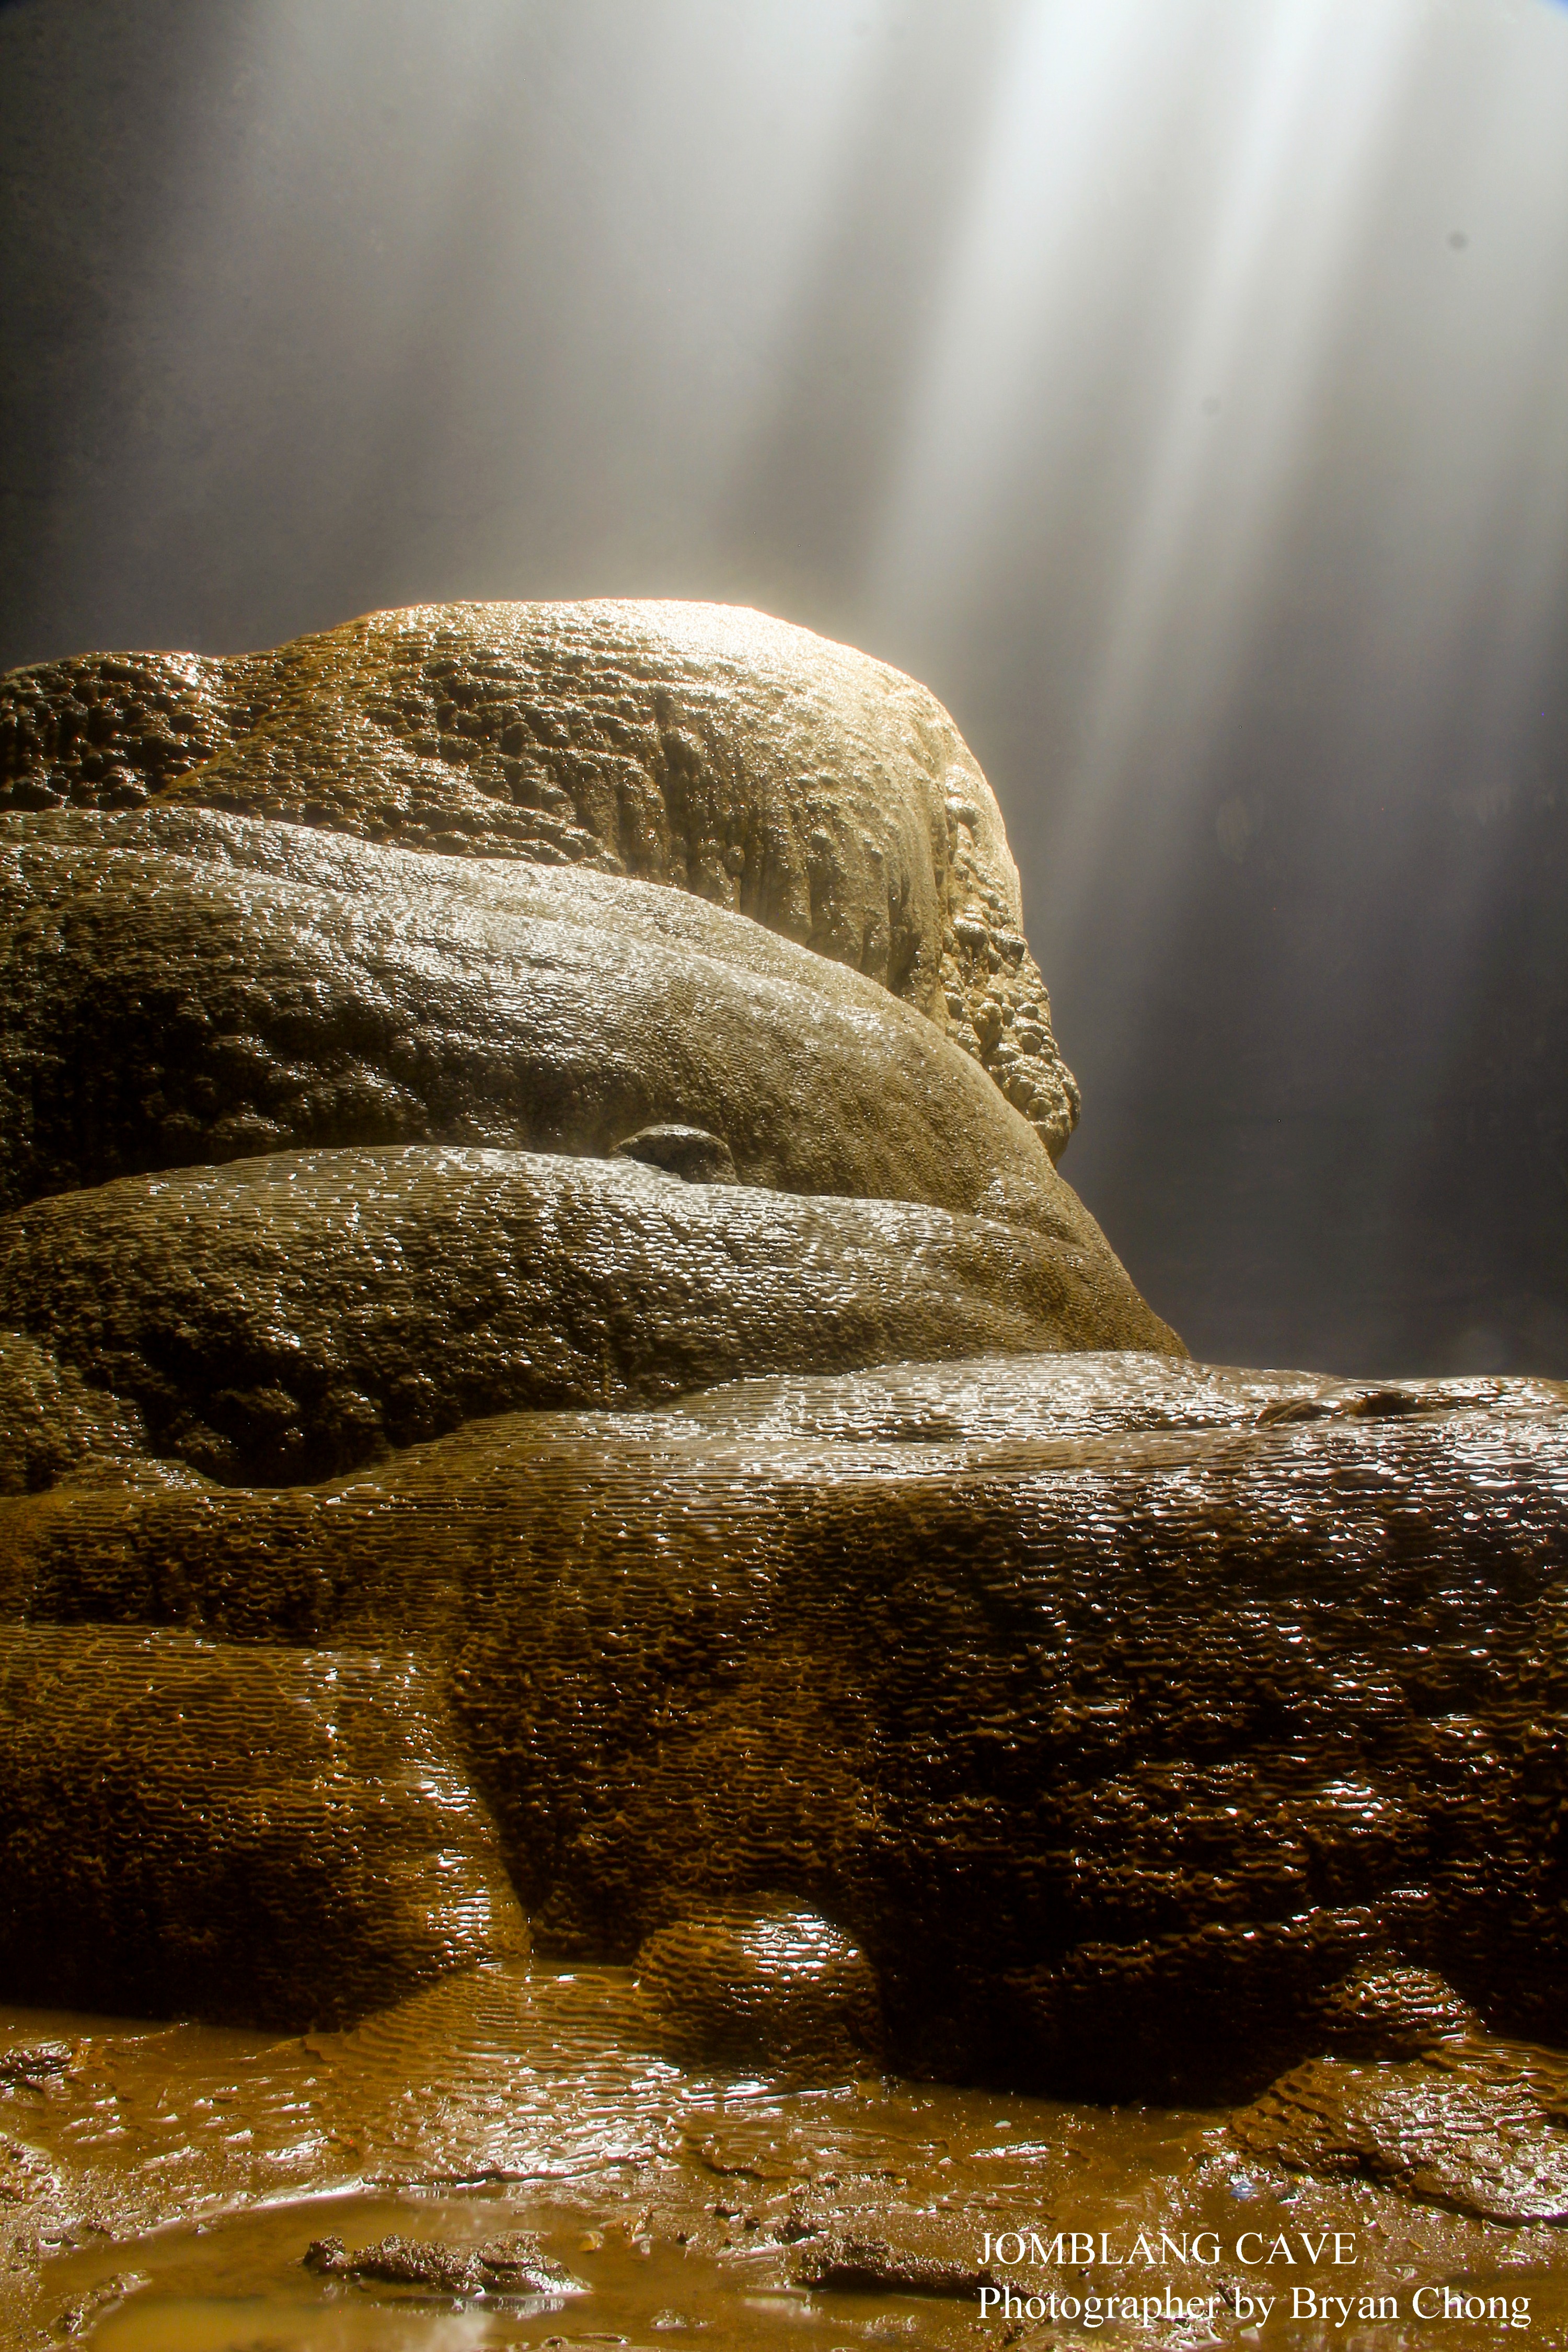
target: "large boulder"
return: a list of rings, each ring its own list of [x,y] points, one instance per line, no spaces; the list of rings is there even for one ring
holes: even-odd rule
[[[149,1451],[226,1480],[313,1478],[509,1407],[649,1402],[752,1372],[839,1370],[914,1356],[1079,1349],[1103,1341],[1177,1349],[1088,1221],[1050,1240],[1015,1225],[887,1200],[839,1201],[690,1181],[628,1158],[595,1160],[474,1149],[410,1147],[273,1154],[47,1197],[0,1219],[0,1491],[33,1488],[79,1457]]]
[[[432,1662],[509,1870],[547,1950],[630,1960],[645,1938],[726,1905],[780,1901],[833,1922],[878,1969],[889,2055],[902,2067],[1110,2095],[1205,2096],[1252,2088],[1313,2050],[1407,2045],[1410,2020],[1366,1984],[1417,1967],[1492,2027],[1560,2040],[1568,1987],[1561,1822],[1568,1807],[1563,1645],[1568,1398],[1551,1385],[1498,1381],[1380,1387],[1214,1371],[1157,1356],[997,1357],[836,1378],[745,1381],[655,1411],[498,1416],[325,1486],[72,1487],[8,1507],[11,1607],[28,1620],[178,1624],[212,1640],[373,1650],[395,1635]]]
[[[649,1125],[692,1125],[717,1135],[740,1181],[796,1192],[904,1199],[994,1215],[1077,1239],[1096,1231],[1029,1127],[969,1054],[879,983],[742,918],[673,891],[586,871],[416,854],[301,828],[160,806],[133,814],[48,814],[0,820],[0,1207],[119,1175],[317,1144],[455,1140],[602,1157]]]
[[[578,866],[676,886],[866,974],[950,1033],[984,1063],[1057,1157],[1078,1118],[1079,1092],[1055,1048],[1045,987],[1023,937],[1018,881],[993,793],[949,716],[924,688],[868,656],[752,611],[699,604],[602,602],[573,604],[454,604],[379,614],[262,654],[219,661],[186,655],[93,655],[32,667],[0,680],[0,808],[111,810],[149,803],[226,810],[422,850]]]
[[[1374,1386],[1192,1366],[1053,1166],[1077,1101],[1055,1053],[994,802],[943,711],[907,678],[800,631],[710,606],[451,606],[383,616],[241,660],[93,656],[16,674],[0,702],[0,1608],[8,1622],[0,1699],[0,1991],[67,1998],[289,2021],[350,2014],[518,1943],[524,1911],[546,1949],[644,1963],[648,2008],[695,2045],[820,2056],[1106,2094],[1211,2095],[1352,2048],[1403,2064],[1435,2019],[1559,2038],[1568,1976],[1563,1623],[1568,1435],[1563,1392],[1529,1381]]]

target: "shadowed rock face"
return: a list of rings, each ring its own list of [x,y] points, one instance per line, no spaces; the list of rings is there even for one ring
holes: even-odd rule
[[[396,1999],[420,1979],[528,1949],[524,1921],[495,1854],[493,1829],[442,1728],[442,1707],[409,1659],[350,1652],[218,1644],[172,1632],[0,1627],[0,1973],[11,2000],[159,2015],[190,2010],[247,2022],[335,2021]]]
[[[29,1951],[67,1950],[79,1999],[300,2021],[354,2013],[532,1930],[556,1954],[644,1963],[645,1998],[679,2038],[845,2068],[874,2046],[902,2068],[1110,2095],[1208,2095],[1333,2052],[1414,2064],[1434,2031],[1558,2032],[1568,1977],[1564,1936],[1563,1610],[1568,1471],[1563,1391],[1531,1381],[1373,1385],[1193,1367],[1051,1164],[1071,1117],[994,804],[945,714],[909,680],[797,631],[709,607],[461,607],[386,615],[243,661],[84,658],[7,680],[9,815],[0,816],[0,1601],[10,1622],[0,1746],[6,1845],[0,1992],[31,1990]]]
[[[999,1357],[832,1379],[743,1382],[656,1412],[499,1416],[324,1488],[73,1489],[9,1507],[14,1606],[26,1618],[179,1624],[225,1642],[375,1647],[393,1627],[433,1664],[538,1938],[557,1954],[631,1959],[644,1937],[727,1904],[785,1891],[849,1935],[879,1971],[890,2057],[903,2067],[1121,2095],[1248,2089],[1312,2049],[1400,2050],[1466,2018],[1459,1998],[1408,1986],[1411,1967],[1436,1970],[1490,2026],[1552,2036],[1568,1987],[1562,1923],[1563,1395],[1548,1384],[1458,1381],[1369,1390],[1304,1376],[1225,1374],[1145,1355]]]

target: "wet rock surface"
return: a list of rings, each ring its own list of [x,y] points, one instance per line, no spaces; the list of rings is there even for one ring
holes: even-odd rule
[[[37,1622],[177,1623],[216,1642],[377,1650],[395,1630],[426,1662],[537,1937],[555,1953],[631,1960],[643,1940],[719,1905],[784,1897],[852,1939],[877,1972],[889,2058],[904,2067],[1113,2096],[1195,2097],[1256,2092],[1295,2059],[1342,2047],[1390,2054],[1472,2010],[1491,2028],[1552,2038],[1568,1979],[1561,1922],[1563,1398],[1552,1383],[1409,1383],[1401,1412],[1364,1412],[1365,1386],[1115,1353],[1004,1358],[733,1384],[654,1412],[499,1415],[327,1485],[275,1490],[71,1485],[7,1506],[8,1570],[16,1613]]]
[[[1568,2223],[1568,2061],[1546,2052],[1512,2048],[1466,2036],[1409,2063],[1357,2065],[1337,2059],[1317,2059],[1289,2072],[1232,2123],[1236,2137],[1246,2149],[1317,2174],[1359,2173],[1415,2197],[1488,2221]]]
[[[544,2253],[535,2233],[516,2231],[469,2248],[392,2235],[350,2252],[337,2237],[313,2241],[302,2258],[304,2266],[317,2275],[429,2291],[445,2297],[523,2298],[580,2292],[580,2284],[563,2267]]]
[[[880,2066],[883,2032],[876,1975],[865,1955],[827,1920],[782,1901],[758,1906],[738,1905],[676,1921],[646,1939],[637,1956],[637,1981],[644,2007],[659,2043],[678,2058],[734,2066],[757,2065],[772,2075],[829,2082]]]
[[[174,1632],[0,1627],[0,1973],[14,1997],[152,2013],[182,2012],[296,2024],[363,2014],[422,1979],[527,1948],[527,1929],[496,1856],[493,1828],[455,1755],[437,1699],[409,1660],[362,1653],[219,1644]],[[58,2048],[29,2049],[12,2062],[27,2087],[65,2071]]]
[[[93,655],[32,667],[0,680],[0,809],[117,811],[153,803],[217,809],[444,854],[572,865],[674,885],[866,974],[959,1039],[1058,1155],[1077,1120],[1079,1092],[1056,1051],[1045,988],[1022,934],[1018,882],[993,793],[947,713],[922,687],[860,654],[757,614],[715,604],[601,603],[576,604],[457,604],[377,614],[266,653],[217,661],[186,655]]]
[[[0,1331],[0,1496],[38,1491],[91,1464],[101,1475],[112,1465],[123,1474],[146,1459],[146,1423],[137,1407],[89,1384],[78,1370],[19,1331]]]
[[[1323,1994],[1318,2005],[1317,2022],[1328,2044],[1344,2054],[1378,2058],[1412,2058],[1477,2031],[1479,2022],[1473,2010],[1442,1978],[1431,1970],[1384,1959],[1362,1963]]]
[[[989,2269],[966,2268],[895,2248],[881,2241],[829,2235],[810,2249],[795,2274],[800,2284],[818,2289],[884,2298],[890,2294],[932,2296],[976,2305],[982,2288],[995,2288],[996,2273]]]
[[[351,2032],[270,2041],[213,2030],[0,2011],[0,2041],[65,2042],[71,2064],[39,2089],[0,2086],[0,2143],[29,2153],[4,2176],[18,2193],[0,2205],[1,2296],[9,2293],[7,2347],[40,2352],[65,2316],[103,2294],[102,2352],[232,2352],[261,2342],[294,2352],[448,2352],[621,2340],[641,2347],[689,2340],[736,2347],[906,2344],[928,2352],[972,2352],[1006,2338],[994,2310],[981,2315],[977,2288],[989,2270],[1022,2296],[1077,2298],[1065,2325],[1018,2323],[1016,2344],[1081,2342],[1087,2295],[1201,2298],[1201,2324],[1114,2317],[1092,2336],[1124,2352],[1258,2343],[1256,2311],[1237,2312],[1237,2293],[1275,2299],[1263,2342],[1313,2342],[1288,2319],[1294,2291],[1395,2298],[1370,2338],[1385,2352],[1428,2352],[1433,2341],[1511,2341],[1511,2327],[1484,2325],[1488,2301],[1526,2310],[1529,2340],[1552,2344],[1568,2326],[1568,2272],[1560,2226],[1487,2221],[1358,2173],[1307,2171],[1242,2145],[1224,2112],[1093,2107],[871,2076],[794,2091],[763,2076],[679,2068],[654,2049],[633,1982],[618,1970],[535,1967],[453,1976]],[[468,2288],[486,2252],[522,2236],[583,2291],[502,2296]],[[310,2245],[334,2239],[353,2254],[411,2249],[412,2281],[306,2268]],[[1057,2231],[1101,2233],[1121,2267],[1077,2264]],[[1480,2326],[1431,2326],[1445,2288],[1479,2300]],[[1163,2266],[1135,2258],[1140,2234],[1158,2249],[1163,2231],[1192,2258]],[[1014,2230],[1041,2235],[1041,2259],[1005,2260]],[[1336,2232],[1354,2245],[1349,2263],[1332,2262]]]
[[[885,1200],[837,1202],[691,1181],[627,1158],[601,1162],[478,1149],[413,1147],[288,1154],[117,1182],[40,1200],[0,1221],[0,1325],[20,1334],[0,1366],[20,1392],[10,1445],[23,1458],[12,1486],[39,1486],[48,1465],[92,1444],[82,1383],[118,1452],[139,1423],[149,1450],[224,1480],[285,1481],[347,1467],[511,1406],[652,1402],[749,1372],[839,1369],[934,1352],[1180,1344],[1144,1306],[1089,1222],[1054,1244],[1016,1226]]]
[[[1045,1232],[1094,1229],[1026,1121],[941,1027],[868,978],[736,914],[668,889],[586,871],[412,853],[312,830],[161,805],[132,814],[0,815],[0,1206],[133,1172],[310,1145],[453,1141],[604,1156],[648,1126],[691,1124],[721,1137],[742,1181],[795,1192],[900,1198],[1007,1216]]]
[[[18,2334],[90,2336],[109,2352],[245,2340],[385,2348],[389,2318],[458,2344],[664,2339],[974,2343],[997,2230],[1214,2224],[1365,2228],[1364,2285],[1550,2277],[1568,2211],[1560,2060],[1565,2009],[1568,1395],[1532,1381],[1362,1382],[1192,1365],[1052,1166],[1074,1118],[994,800],[944,712],[910,680],[797,630],[710,606],[424,607],[237,660],[94,656],[13,675],[0,702],[0,1997],[208,2019],[163,2032],[20,2011],[0,2053],[0,2226]],[[1028,2280],[1112,2342],[1146,2344],[1152,2320],[1088,2309],[1083,2272],[1058,2250]],[[1242,2255],[1186,2331],[1172,2347],[1246,2332]],[[1205,2114],[1078,2109],[1073,2098],[1206,2102]],[[248,2318],[211,2319],[216,2279],[253,2282]]]

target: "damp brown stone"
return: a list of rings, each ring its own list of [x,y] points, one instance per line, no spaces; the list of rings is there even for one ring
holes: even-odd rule
[[[840,1201],[681,1180],[639,1161],[414,1147],[293,1153],[117,1182],[43,1199],[0,1220],[0,1327],[18,1333],[0,1360],[0,1378],[13,1386],[12,1486],[43,1484],[48,1467],[101,1443],[121,1452],[143,1425],[151,1451],[225,1480],[273,1482],[318,1476],[511,1406],[655,1402],[746,1373],[847,1368],[906,1357],[1122,1344],[1179,1349],[1067,1191],[1058,1235],[888,1200]]]
[[[916,1200],[1047,1228],[1086,1217],[1027,1122],[939,1027],[869,979],[737,915],[674,891],[584,871],[412,853],[310,830],[160,805],[135,814],[0,817],[0,1207],[132,1173],[303,1146],[451,1141],[603,1156],[642,1129],[685,1124],[714,1134],[744,1182],[797,1192]]]
[[[1456,2040],[1562,2032],[1568,1434],[1563,1391],[1532,1381],[1356,1382],[1191,1365],[1052,1165],[1075,1117],[994,800],[944,712],[907,678],[796,630],[717,607],[426,607],[237,660],[95,656],[15,675],[0,692],[0,1603],[7,1617],[0,1750],[0,1992],[225,2019],[349,2022],[382,2104],[349,2113],[313,2090],[321,2035],[279,2065],[277,2114],[317,2117],[331,2160],[287,2137],[234,2194],[382,2161],[421,2188],[513,2176],[538,2157],[521,2077],[458,2095],[473,2017],[496,2004],[502,2042],[550,2002],[514,1960],[524,1935],[578,1971],[584,2067],[623,2047],[613,2116],[548,2159],[655,2168],[673,2134],[670,2048],[843,2092],[868,2060],[933,2078],[1105,2098],[1251,2101],[1231,2140],[1272,2178],[1352,2179],[1529,2229],[1556,2221],[1557,2109],[1510,2075],[1443,2073]],[[973,2285],[972,2260],[760,2152],[732,2113],[704,2167],[705,2222],[773,2245],[789,2291],[918,2293],[917,2264]],[[6,2103],[98,2098],[79,2058],[0,2083]],[[437,2240],[383,2219],[354,2242],[416,2269]],[[26,2210],[67,2210],[70,2183],[16,2156]],[[407,2100],[438,2015],[451,2082]],[[603,1996],[592,1973],[637,1963],[642,1987]],[[1466,2134],[1497,2151],[1461,2179]]]
[[[1468,2036],[1414,2061],[1373,2065],[1321,2058],[1291,2071],[1230,2123],[1240,2146],[1302,2171],[1362,2176],[1415,2199],[1481,2220],[1510,2225],[1568,2221],[1568,2061]]]
[[[493,1830],[454,1752],[437,1698],[407,1659],[348,1651],[224,1645],[166,1630],[0,1627],[0,1974],[9,1998],[153,2015],[184,2011],[292,2026],[361,2015],[423,1979],[528,1948],[524,1922],[495,1855]],[[25,2082],[59,2072],[47,2053],[22,2053]]]
[[[829,2083],[880,2065],[884,2039],[876,1977],[864,1953],[829,1921],[784,1900],[758,1906],[732,1905],[678,1920],[645,1940],[636,1958],[639,1990],[656,2035],[678,2058],[731,2067],[762,2067],[769,2075]]]
[[[1023,935],[1017,877],[992,791],[946,712],[926,689],[868,656],[757,613],[712,604],[602,602],[573,604],[450,604],[376,614],[265,653],[220,661],[185,655],[89,655],[16,671],[0,682],[0,809],[114,811],[154,804],[217,809],[444,854],[584,866],[669,885],[736,912],[867,976],[918,1009],[976,1058],[1058,1157],[1078,1118],[1079,1093],[1055,1046],[1045,988]]]
[[[140,1412],[85,1381],[79,1373],[19,1331],[0,1331],[0,1497],[46,1488],[58,1478],[90,1464],[100,1474],[140,1461],[146,1454],[146,1425]]]
[[[644,1128],[616,1145],[615,1155],[664,1169],[687,1181],[733,1182],[738,1181],[732,1155],[724,1139],[701,1129],[679,1124],[662,1123]]]
[[[319,2275],[424,2291],[445,2300],[479,2298],[506,2302],[538,2296],[562,2296],[581,2290],[581,2283],[544,2252],[533,2233],[515,2232],[469,2247],[394,2235],[350,2252],[338,2238],[313,2241],[302,2258],[305,2267]]]
[[[1417,2057],[1448,2041],[1466,2038],[1477,2031],[1480,2022],[1471,2007],[1435,1971],[1395,1961],[1363,1961],[1339,1983],[1327,1989],[1319,2005],[1319,2018],[1325,2039],[1337,2053],[1375,2059]]]
[[[996,2287],[994,2272],[943,2263],[892,2247],[884,2242],[833,2234],[810,2249],[795,2273],[800,2284],[824,2291],[863,2295],[908,2294],[973,2302],[984,2287]]]
[[[558,1955],[624,1959],[674,1924],[768,1895],[832,1920],[877,1971],[889,2059],[905,2070],[1105,2095],[1211,2098],[1247,2091],[1366,2022],[1444,2017],[1436,1976],[1491,2027],[1552,2038],[1568,1985],[1561,1918],[1563,1522],[1568,1494],[1563,1396],[1546,1382],[1411,1383],[1409,1412],[1263,1419],[1283,1399],[1347,1393],[1313,1376],[1227,1374],[1152,1355],[1069,1353],[738,1383],[655,1411],[497,1416],[320,1487],[61,1487],[8,1507],[12,1606],[27,1620],[179,1623],[215,1641],[375,1649],[393,1628],[428,1662],[538,1940]],[[679,1202],[694,1188],[648,1178]]]

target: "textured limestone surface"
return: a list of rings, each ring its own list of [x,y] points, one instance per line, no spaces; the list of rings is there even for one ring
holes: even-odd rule
[[[1551,1384],[1505,1381],[1373,1385],[1218,1371],[1150,1354],[1008,1357],[737,1384],[653,1412],[501,1414],[320,1487],[64,1486],[6,1507],[11,1607],[28,1620],[176,1624],[221,1641],[374,1648],[393,1627],[430,1663],[537,1937],[557,1953],[631,1959],[643,1938],[723,1902],[786,1897],[850,1936],[878,1972],[889,2054],[902,2067],[1122,2096],[1253,2090],[1314,2049],[1405,2049],[1415,1997],[1356,1978],[1396,1964],[1440,1975],[1437,2008],[1552,2039],[1568,1987],[1563,1915],[1565,1397]]]
[[[83,1475],[89,1464],[99,1475],[140,1474],[163,1478],[174,1466],[145,1455],[145,1423],[140,1410],[86,1382],[80,1373],[19,1332],[0,1330],[0,1496],[44,1489],[62,1475]]]
[[[1232,2118],[1231,2129],[1243,2147],[1307,2172],[1363,2175],[1416,2198],[1486,2221],[1568,2223],[1568,2062],[1543,2051],[1464,2037],[1431,2050],[1418,2059],[1361,2067],[1338,2059],[1312,2060],[1284,2075],[1258,2101]]]
[[[188,655],[93,655],[20,669],[0,681],[0,808],[118,810],[156,802],[219,809],[449,854],[579,865],[677,886],[868,975],[962,1042],[1058,1155],[1078,1117],[1078,1091],[1054,1045],[1046,991],[1023,935],[1017,877],[994,795],[947,713],[923,687],[865,656],[754,612],[710,604],[603,602],[574,604],[450,604],[376,614],[267,653],[218,661]]]
[[[763,1905],[721,1905],[700,1916],[686,1916],[646,1938],[636,1958],[638,1990],[654,2039],[678,2059],[739,2068],[763,2068],[772,2076],[830,2082],[880,2068],[884,2037],[876,1975],[865,1955],[832,1922],[784,1901]]]
[[[316,1477],[510,1406],[654,1401],[750,1371],[835,1369],[935,1352],[1179,1344],[1142,1303],[1087,1217],[1053,1243],[1016,1226],[886,1200],[845,1202],[689,1181],[637,1161],[410,1146],[275,1155],[52,1195],[0,1220],[0,1328],[22,1334],[0,1357],[0,1396],[12,1393],[13,1487],[41,1484],[44,1465],[90,1438],[75,1381],[114,1400],[114,1440],[139,1415],[151,1450],[226,1480]]]
[[[152,2180],[239,2200],[369,2181],[373,2161],[428,2190],[576,2168],[697,2166],[726,2228],[780,2161],[757,2135],[680,2156],[681,2067],[745,2064],[830,2095],[872,2066],[1062,2095],[1254,2102],[1187,2169],[1195,2198],[1221,2160],[1333,2200],[1441,2197],[1447,2234],[1555,2224],[1563,2170],[1559,2106],[1497,2035],[1560,2040],[1568,1979],[1567,1395],[1543,1381],[1362,1382],[1192,1365],[1054,1168],[1078,1099],[1056,1051],[994,802],[941,707],[881,665],[757,616],[703,606],[469,606],[379,615],[262,656],[86,657],[13,675],[0,706],[0,1996],[307,2026],[362,2021],[247,2078],[253,2149],[191,2120],[184,2153],[103,2195],[71,2169],[110,2093],[56,2035],[0,2066],[0,2099],[60,2099],[61,2130],[0,2140],[0,2243],[169,2221]],[[794,2187],[773,2220],[778,2294],[942,2296],[974,2287],[973,2247],[891,2225],[886,2189],[830,2202]],[[451,2252],[405,2212],[363,2210],[342,2241],[478,2295],[493,2224]],[[73,2328],[142,2291],[106,2251],[71,2281]],[[320,2293],[413,2292],[419,2279],[309,2273],[287,2265]],[[516,1959],[528,1934],[582,1981],[559,1998]],[[566,2043],[593,2083],[583,2115],[551,2105]],[[926,2150],[928,2217],[948,2176]]]
[[[493,1830],[454,1753],[437,1699],[406,1655],[217,1643],[174,1631],[8,1626],[0,1633],[0,1973],[12,1998],[136,2014],[201,2013],[274,2023],[333,2022],[402,1996],[412,1983],[528,1948],[516,1898],[496,1859]]]
[[[603,1156],[647,1126],[687,1124],[718,1135],[741,1181],[797,1192],[910,1199],[998,1214],[1047,1232],[1094,1227],[1026,1124],[968,1054],[873,981],[736,915],[671,891],[584,871],[426,855],[196,810],[156,808],[109,816],[74,812],[0,819],[0,1207],[119,1175],[305,1145],[450,1140]]]

